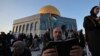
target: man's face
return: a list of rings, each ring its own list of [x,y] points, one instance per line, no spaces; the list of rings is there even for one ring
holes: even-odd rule
[[[61,30],[60,28],[54,28],[53,31],[53,35],[54,41],[61,40],[62,35]]]

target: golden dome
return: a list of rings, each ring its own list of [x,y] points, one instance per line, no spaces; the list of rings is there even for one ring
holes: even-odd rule
[[[59,11],[56,7],[50,5],[46,5],[48,6],[45,6],[39,10],[39,13],[42,14],[48,13],[55,14],[60,16],[60,12]]]

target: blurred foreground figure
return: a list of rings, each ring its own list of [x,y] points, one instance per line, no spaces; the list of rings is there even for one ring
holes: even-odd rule
[[[25,45],[22,41],[17,41],[13,44],[13,48],[11,49],[13,49],[12,56],[31,56],[31,52]]]
[[[7,37],[6,39],[7,35],[3,32],[1,32],[0,39],[0,56],[11,56],[11,52],[9,44],[7,42]]]

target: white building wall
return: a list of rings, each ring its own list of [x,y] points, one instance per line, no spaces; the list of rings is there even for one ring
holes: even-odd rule
[[[39,31],[40,33],[39,26],[40,22],[39,17],[39,15],[34,15],[32,16],[26,17],[21,19],[15,20],[13,24],[13,27],[15,27],[14,29],[14,33],[21,33],[29,34],[32,33],[34,37],[34,33],[35,34],[39,35],[40,34]],[[30,32],[30,27],[31,23],[33,23],[33,27],[31,31]],[[37,29],[35,31],[34,27],[35,29],[35,22],[37,22],[37,26],[36,27]],[[26,28],[27,24],[29,24],[28,29],[26,32]],[[19,27],[21,24],[21,31],[19,32]],[[25,25],[23,33],[22,31],[23,25]],[[17,32],[16,32],[16,28],[18,26]]]
[[[41,27],[40,25],[41,25],[41,23],[42,21],[46,21],[46,27],[49,28],[49,23],[48,23],[48,15],[47,14],[41,15],[40,14],[32,15],[33,16],[25,17],[25,18],[22,18],[17,20],[14,20],[13,27],[15,27],[14,30],[15,33],[25,33],[25,34],[29,34],[32,33],[33,34],[33,37],[36,34],[40,36],[40,35],[45,33],[46,29],[45,30],[42,30],[40,29]],[[75,20],[72,19],[63,18],[63,17],[57,17],[57,21],[60,21],[59,23],[61,23],[61,26],[62,24],[67,24],[68,28],[70,23],[74,24],[75,23],[76,24]],[[30,24],[33,23],[33,29],[30,31]],[[26,32],[26,26],[27,26],[27,24],[29,24],[28,31]],[[23,25],[25,24],[24,31],[22,32]],[[20,32],[18,32],[19,31],[19,27],[21,25],[22,27],[21,27],[21,31]],[[72,26],[72,28],[76,28],[77,29],[77,27],[74,26]],[[15,32],[16,31],[16,27],[18,26],[17,32]],[[35,29],[35,24],[37,22],[37,24],[36,24],[36,29]],[[61,20],[63,23],[61,23]],[[73,23],[74,22],[74,23]],[[59,24],[60,25],[60,24]],[[48,27],[47,26],[48,26]]]

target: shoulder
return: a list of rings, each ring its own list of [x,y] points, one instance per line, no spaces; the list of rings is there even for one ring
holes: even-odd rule
[[[92,16],[89,15],[87,16],[83,17],[85,18],[90,18]]]
[[[89,15],[84,17],[84,21],[90,20],[88,21],[90,21],[91,16]]]

